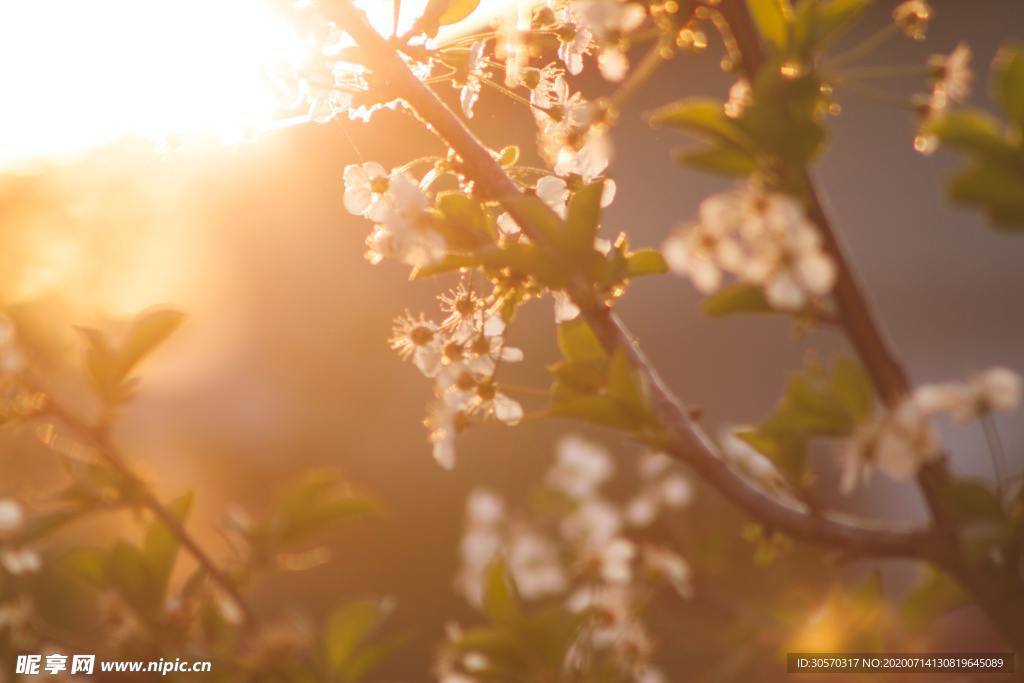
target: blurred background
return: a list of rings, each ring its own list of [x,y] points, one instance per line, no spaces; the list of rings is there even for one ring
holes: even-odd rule
[[[113,36],[145,26],[150,39],[108,48],[109,61],[77,63],[73,34],[91,21],[10,4],[0,25],[0,80],[5,102],[0,113],[0,306],[30,323],[47,357],[71,369],[82,360],[75,325],[111,326],[149,305],[167,302],[188,312],[188,324],[145,365],[140,395],[119,421],[116,436],[167,496],[195,488],[198,508],[191,526],[215,548],[221,540],[210,530],[232,504],[257,513],[278,485],[304,466],[337,466],[354,485],[381,500],[383,516],[340,530],[332,539],[333,561],[305,575],[264,582],[257,589],[261,610],[324,610],[335,596],[385,594],[397,597],[396,628],[413,637],[387,670],[396,680],[422,680],[446,621],[468,615],[451,588],[465,495],[479,485],[522,497],[550,462],[557,435],[582,428],[567,422],[530,422],[513,430],[495,426],[471,431],[460,440],[458,468],[446,473],[433,462],[420,421],[431,387],[386,347],[392,319],[407,309],[434,314],[436,294],[454,282],[409,282],[406,269],[390,262],[373,268],[362,258],[367,225],[341,207],[341,171],[347,163],[374,160],[390,167],[443,148],[404,113],[381,111],[368,123],[342,121],[270,129],[248,104],[244,65],[235,57],[206,70],[209,81],[190,82],[187,48],[147,69],[146,55],[163,51],[160,35],[201,46],[246,35],[248,6],[210,3],[210,25],[138,12],[124,17]],[[956,380],[997,364],[1024,373],[1024,240],[991,231],[977,214],[949,207],[940,188],[959,161],[941,152],[925,158],[913,151],[914,120],[910,114],[850,92],[841,94],[842,114],[832,120],[832,146],[816,170],[854,263],[884,325],[915,382]],[[687,282],[668,276],[636,282],[620,305],[621,314],[682,399],[701,409],[707,430],[758,420],[770,411],[788,375],[811,355],[830,361],[846,345],[826,329],[802,337],[787,320],[740,318],[711,322],[699,312],[699,296]],[[668,152],[688,141],[673,131],[648,129],[643,113],[684,94],[724,97],[732,80],[719,70],[720,45],[714,41],[704,54],[678,56],[626,106],[615,131],[617,199],[605,216],[605,236],[628,230],[632,244],[657,246],[675,224],[692,218],[700,201],[726,183],[676,167]],[[999,44],[1024,37],[1024,5],[1017,0],[937,0],[928,42],[898,41],[874,55],[873,64],[917,64],[966,40],[974,50],[978,78],[973,103],[990,109],[987,69]],[[835,496],[834,452],[821,449],[819,486],[836,504],[878,519],[921,520],[923,510],[916,490],[877,477],[870,488],[845,501]],[[512,342],[527,352],[518,384],[546,387],[545,365],[557,359],[549,305],[531,305],[512,328]],[[485,90],[474,121],[481,137],[495,148],[514,142],[534,159],[534,126],[530,113]],[[48,488],[42,453],[20,440],[0,453],[0,493]],[[943,429],[956,472],[990,479],[991,466],[980,427]],[[1013,473],[1024,471],[1024,423],[1019,414],[997,418]],[[951,628],[961,644],[992,644],[983,622],[963,613]],[[893,3],[879,1],[849,42],[886,22]],[[609,91],[589,64],[577,86],[590,97]],[[905,585],[914,568],[896,563],[884,567],[894,591]],[[627,464],[637,448],[613,438],[617,460]],[[720,509],[709,492],[687,516]],[[28,54],[10,53],[14,34]],[[692,624],[709,617],[694,603]]]

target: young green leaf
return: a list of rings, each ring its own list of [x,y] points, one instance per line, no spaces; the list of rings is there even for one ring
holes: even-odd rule
[[[996,57],[996,91],[1000,102],[1009,117],[1020,129],[1024,132],[1024,45],[1013,45],[1002,48]]]
[[[787,0],[748,0],[748,6],[755,23],[762,36],[777,48],[781,49],[785,47],[788,41],[789,23],[792,18],[792,8]]]
[[[745,150],[729,146],[717,146],[699,150],[676,150],[673,155],[676,162],[699,171],[730,177],[747,177],[757,171],[758,167],[756,158]]]
[[[161,521],[156,519],[151,522],[143,542],[142,553],[161,596],[166,595],[167,587],[179,550],[179,538]],[[188,493],[169,504],[168,509],[180,522],[184,522],[190,510],[193,498],[192,494]]]
[[[668,126],[684,130],[700,138],[717,142],[723,145],[750,151],[755,150],[755,145],[748,135],[731,119],[725,115],[722,102],[709,98],[688,98],[661,107],[649,116],[649,123],[653,126]]]
[[[577,362],[607,361],[607,354],[591,328],[584,320],[578,318],[573,320],[561,323],[557,328],[557,338],[559,349],[567,360]]]
[[[517,620],[522,614],[519,597],[512,577],[504,561],[499,558],[493,561],[487,571],[483,595],[483,605],[485,613],[493,620],[497,622],[512,622]]]
[[[582,187],[573,193],[568,203],[567,212],[567,248],[576,253],[592,251],[594,247],[594,241],[600,219],[601,208],[600,204],[604,183],[602,179]]]
[[[648,248],[635,250],[629,253],[626,258],[626,277],[630,278],[642,276],[662,274],[667,272],[668,268],[664,258],[659,250]]]
[[[341,671],[350,664],[360,648],[385,619],[390,610],[390,603],[376,600],[364,599],[347,603],[336,609],[328,619],[324,633],[324,644],[327,661],[332,670]]]
[[[763,287],[745,284],[734,284],[723,289],[703,301],[701,308],[709,316],[717,318],[738,314],[763,313],[773,313],[774,309],[770,306],[764,294]]]

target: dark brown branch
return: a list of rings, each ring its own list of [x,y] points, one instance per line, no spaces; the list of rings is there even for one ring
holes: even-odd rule
[[[165,507],[147,485],[134,472],[110,437],[108,430],[105,426],[92,426],[71,410],[47,394],[44,415],[50,416],[74,431],[77,437],[86,441],[109,466],[127,482],[132,484],[142,506],[146,508],[163,524],[200,566],[209,577],[237,606],[242,614],[244,622],[250,624],[254,621],[253,612],[233,581],[217,564],[172,512]]]
[[[647,379],[651,390],[653,408],[669,435],[666,449],[670,454],[688,464],[709,484],[756,519],[797,539],[816,544],[860,550],[871,555],[930,559],[934,545],[931,533],[878,527],[851,522],[834,515],[813,515],[803,508],[772,496],[734,471],[716,450],[644,356],[628,331],[607,306],[598,300],[588,283],[579,280],[566,290],[609,352],[620,346],[627,349],[635,366]],[[377,72],[412,108],[427,126],[443,139],[461,158],[465,169],[482,193],[499,201],[534,242],[540,239],[539,231],[533,228],[530,216],[522,213],[517,202],[510,201],[523,193],[487,149],[449,108],[413,74],[391,46],[371,27],[362,13],[348,2],[334,4],[339,22],[368,56]]]
[[[833,293],[841,326],[867,369],[882,400],[890,407],[895,407],[910,396],[912,386],[906,372],[885,337],[854,271],[808,169],[801,167],[782,170],[806,191],[809,217],[817,227],[826,250],[836,264],[837,276]],[[950,476],[945,457],[925,463],[918,472],[918,484],[928,505],[941,546],[938,556],[939,563],[961,580],[989,616],[1003,631],[1019,651],[1024,652],[1024,587],[1008,572],[986,565],[969,563],[960,550],[955,517],[947,504]],[[760,37],[745,0],[721,0],[718,10],[729,33],[727,39],[739,60],[739,66],[748,79],[754,79],[767,62]]]

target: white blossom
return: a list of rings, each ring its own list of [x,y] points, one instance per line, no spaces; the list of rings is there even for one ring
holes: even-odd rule
[[[609,584],[629,584],[633,578],[632,564],[637,555],[637,550],[634,542],[622,537],[618,537],[610,540],[602,546],[598,552],[599,569],[602,580]]]
[[[389,185],[388,173],[381,164],[374,162],[367,162],[362,164],[351,164],[346,166],[343,173],[343,178],[345,189],[343,199],[346,210],[355,215],[367,216],[388,189]]]
[[[731,274],[740,281],[761,286],[770,305],[779,310],[798,311],[814,298],[824,296],[831,292],[836,276],[835,264],[822,247],[820,236],[796,198],[778,193],[767,193],[754,184],[742,190],[723,193],[707,198],[700,206],[700,221],[692,227],[674,232],[663,245],[663,253],[669,266],[676,274],[689,278],[699,290],[706,294],[714,293],[723,285],[725,274]]]
[[[24,510],[19,502],[10,498],[0,499],[0,539],[12,536],[20,530],[24,522]]]
[[[918,387],[914,393],[914,400],[918,408],[926,414],[947,413],[961,423],[971,422],[992,412],[1009,412],[1018,407],[1021,401],[1021,378],[1016,372],[1004,367],[994,367],[973,376],[965,383],[927,384]]]
[[[841,454],[842,474],[839,488],[845,493],[850,493],[877,468],[894,480],[903,481],[911,479],[925,462],[938,457],[940,450],[937,436],[928,421],[928,416],[913,399],[907,399],[895,408],[858,427]]]
[[[417,368],[427,377],[434,377],[437,373],[441,360],[440,336],[438,326],[425,318],[421,313],[419,317],[414,317],[407,312],[405,316],[395,319],[392,336],[389,341],[391,348],[398,352],[403,360],[412,359]]]
[[[42,565],[41,559],[35,551],[28,548],[13,548],[0,551],[0,565],[10,574],[16,576],[35,573],[41,569]]]
[[[527,531],[515,535],[508,546],[508,559],[509,569],[519,591],[525,599],[530,600],[561,593],[567,588],[568,580],[559,557],[557,545],[538,533]]]
[[[583,501],[568,515],[561,522],[560,529],[562,536],[568,540],[579,543],[584,546],[599,546],[617,535],[622,528],[623,522],[621,513],[615,505],[603,499],[595,497]]]
[[[682,556],[667,547],[648,545],[643,547],[642,560],[644,565],[649,571],[662,578],[672,586],[681,597],[688,597],[692,596],[691,573],[689,565]]]
[[[548,485],[574,500],[586,499],[595,495],[602,484],[610,478],[614,471],[614,464],[606,449],[577,435],[567,435],[559,441],[556,453],[556,463],[548,472],[545,480]]]
[[[642,5],[638,3],[619,0],[573,0],[572,7],[581,27],[589,31],[599,46],[598,62],[600,71],[605,78],[612,81],[621,81],[628,70],[628,60],[624,51],[628,47],[626,36],[640,26],[645,19],[646,13]]]

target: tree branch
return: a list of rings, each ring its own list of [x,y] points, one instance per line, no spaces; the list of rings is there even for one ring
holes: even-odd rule
[[[607,350],[612,351],[620,346],[627,350],[636,369],[645,376],[651,389],[652,407],[668,433],[667,452],[690,466],[706,481],[723,495],[758,520],[794,538],[815,544],[859,550],[870,555],[931,559],[935,545],[931,533],[858,524],[835,515],[814,515],[804,508],[772,496],[733,470],[690,417],[684,406],[671,392],[620,321],[583,280],[577,280],[566,290]],[[466,172],[475,182],[479,191],[500,202],[533,241],[541,240],[539,232],[514,200],[524,194],[486,148],[453,112],[423,83],[413,74],[391,45],[371,27],[362,13],[346,0],[332,5],[338,22],[354,39],[370,59],[375,71],[387,81],[390,88],[406,101],[426,125],[445,141],[460,157]]]
[[[875,317],[812,178],[807,168],[783,169],[807,194],[809,217],[817,227],[826,250],[836,265],[837,275],[833,293],[841,326],[867,369],[882,400],[892,409],[910,396],[912,385],[905,370],[892,349]],[[1024,601],[1021,584],[1008,574],[990,566],[970,563],[960,551],[956,519],[946,500],[951,478],[945,457],[925,463],[918,471],[917,480],[930,511],[935,529],[941,543],[937,563],[956,575],[973,594],[989,616],[1004,632],[1018,650],[1024,652]],[[739,60],[739,65],[748,79],[753,80],[767,63],[760,37],[745,0],[721,0],[717,8],[730,35],[726,37]]]
[[[50,394],[42,392],[47,396],[43,414],[48,415],[62,423],[87,442],[108,465],[127,481],[136,486],[140,503],[154,515],[192,556],[210,578],[238,607],[245,623],[251,624],[254,620],[253,612],[233,581],[216,563],[173,513],[165,507],[150,489],[132,469],[112,440],[106,426],[93,426],[82,419],[73,411],[54,399]]]

